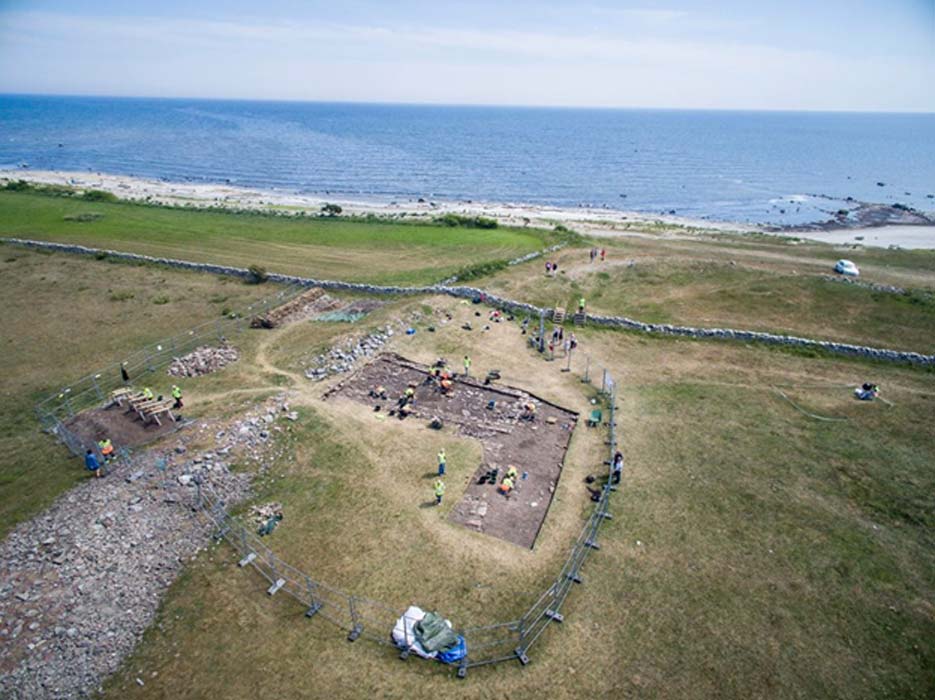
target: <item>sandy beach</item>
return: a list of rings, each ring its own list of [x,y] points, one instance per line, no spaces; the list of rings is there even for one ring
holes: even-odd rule
[[[674,237],[709,232],[726,233],[772,233],[761,226],[601,208],[567,208],[531,204],[433,200],[401,198],[391,200],[327,198],[284,191],[252,189],[219,183],[183,183],[93,172],[46,171],[23,169],[0,169],[0,181],[23,180],[35,183],[65,185],[81,189],[97,189],[110,192],[123,199],[185,206],[218,206],[241,209],[273,209],[285,211],[317,213],[325,203],[339,204],[346,215],[393,217],[425,219],[448,213],[496,218],[502,225],[550,227],[562,224],[591,235],[619,237],[665,236]],[[935,226],[886,225],[877,227],[823,231],[784,231],[776,234],[841,245],[935,249]],[[660,224],[672,227],[664,232],[652,227]]]

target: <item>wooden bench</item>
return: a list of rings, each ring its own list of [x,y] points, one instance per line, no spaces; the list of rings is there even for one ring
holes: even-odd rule
[[[172,408],[174,404],[174,399],[164,399],[158,402],[158,400],[142,406],[139,412],[144,424],[151,418],[161,427],[162,424],[158,417],[165,413],[175,423],[176,419],[172,413]]]
[[[566,313],[565,309],[557,306],[553,311],[552,316],[552,322],[555,324],[560,325],[564,323]]]
[[[120,387],[110,392],[110,401],[109,405],[115,405],[122,406],[124,401],[128,400],[133,395],[134,391],[131,387]]]
[[[134,411],[138,411],[140,406],[147,403],[158,400],[155,397],[149,398],[141,394],[135,394],[128,397],[127,401],[131,410]]]

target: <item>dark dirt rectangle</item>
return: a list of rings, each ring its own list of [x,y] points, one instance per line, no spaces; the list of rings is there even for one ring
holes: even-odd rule
[[[329,391],[325,398],[337,394],[371,406],[380,406],[382,411],[391,411],[411,381],[417,383],[413,415],[405,420],[415,420],[427,423],[437,416],[447,425],[457,425],[461,434],[479,439],[483,448],[483,460],[472,477],[463,497],[450,515],[451,520],[475,530],[532,549],[549,509],[561,472],[565,453],[579,414],[545,401],[524,391],[502,385],[485,386],[482,381],[458,375],[452,396],[445,396],[429,380],[429,368],[396,355],[383,354]],[[521,476],[509,498],[496,490],[509,465],[514,465]],[[522,404],[531,400],[537,407],[537,416],[533,422],[521,420]],[[496,466],[500,470],[497,484],[479,483],[480,477]],[[368,395],[370,390],[381,385],[387,390],[388,400],[373,399]],[[487,409],[489,401],[495,401],[495,408]]]
[[[138,447],[177,430],[182,424],[180,416],[174,412],[178,422],[174,422],[166,415],[160,416],[161,426],[152,420],[144,424],[137,413],[128,411],[125,407],[113,405],[105,408],[96,408],[83,411],[65,422],[65,426],[79,437],[89,446],[103,437],[110,438],[116,448],[129,447]]]

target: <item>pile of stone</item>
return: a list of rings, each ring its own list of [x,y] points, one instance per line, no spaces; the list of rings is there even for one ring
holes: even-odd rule
[[[194,377],[209,374],[219,370],[239,359],[239,351],[234,347],[226,343],[218,347],[206,346],[201,346],[181,357],[174,358],[167,371],[169,375],[179,377]]]
[[[0,698],[65,698],[89,696],[99,689],[102,679],[117,670],[155,618],[162,596],[186,563],[210,542],[211,527],[206,519],[193,517],[198,482],[209,487],[231,505],[249,495],[252,476],[248,471],[231,472],[229,464],[256,461],[264,473],[285,451],[269,435],[278,432],[277,417],[286,425],[297,417],[281,394],[251,411],[245,419],[231,423],[202,423],[181,434],[174,448],[134,453],[130,460],[118,461],[104,479],[86,479],[34,519],[17,526],[0,545]],[[209,444],[214,433],[214,446],[197,452],[188,446]],[[150,676],[144,669],[140,683]]]
[[[350,340],[340,346],[332,347],[328,352],[318,356],[314,361],[314,366],[306,369],[305,375],[309,380],[320,381],[330,376],[350,371],[362,358],[368,358],[379,353],[387,342],[394,336],[395,332],[391,325],[386,325],[383,329],[371,333],[359,340]]]

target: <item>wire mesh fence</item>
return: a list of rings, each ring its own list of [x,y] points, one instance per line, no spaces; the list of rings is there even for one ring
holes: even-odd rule
[[[66,422],[82,411],[105,404],[113,390],[127,385],[127,377],[138,383],[165,369],[176,358],[186,354],[205,344],[222,342],[241,333],[248,327],[252,317],[263,314],[301,294],[306,289],[296,286],[285,288],[247,306],[240,312],[202,324],[177,335],[149,344],[127,356],[123,362],[117,362],[79,379],[40,401],[34,409],[41,428],[54,435],[76,456],[83,456],[86,450],[98,451],[97,445],[88,443],[67,427]]]
[[[237,553],[240,566],[253,568],[268,582],[267,594],[286,594],[298,601],[307,617],[322,617],[346,632],[348,641],[363,639],[399,649],[401,658],[409,656],[411,630],[417,619],[408,619],[404,610],[346,592],[319,581],[279,558],[256,534],[228,510],[228,497],[196,478],[196,511],[208,520],[215,540],[227,542]],[[510,661],[529,662],[529,652],[550,626],[564,621],[562,610],[571,589],[583,582],[582,570],[588,557],[599,548],[598,537],[602,525],[609,519],[611,494],[616,490],[611,466],[618,448],[616,413],[617,386],[608,370],[593,365],[587,356],[581,381],[596,387],[595,403],[609,415],[599,421],[608,431],[609,458],[604,462],[606,481],[599,489],[592,489],[593,506],[556,577],[518,619],[497,623],[456,628],[468,652],[454,663],[459,677],[465,677],[469,668]],[[305,291],[300,287],[288,288],[247,307],[240,315],[201,325],[182,334],[146,346],[121,362],[81,379],[40,402],[35,409],[42,427],[60,440],[74,454],[81,457],[87,449],[97,450],[97,445],[87,445],[64,424],[79,412],[106,401],[111,391],[126,384],[123,371],[138,380],[166,367],[173,359],[207,342],[221,341],[247,329],[251,316],[263,313]],[[129,449],[118,449],[120,463],[133,466],[136,458]],[[537,343],[543,352],[541,332]]]
[[[199,481],[197,487],[197,510],[211,520],[215,540],[228,542],[238,552],[240,566],[254,568],[269,584],[268,595],[283,593],[296,599],[309,617],[321,616],[346,632],[349,642],[362,638],[383,645],[399,648],[403,659],[409,655],[410,642],[407,635],[401,640],[393,635],[394,630],[411,628],[402,608],[391,606],[333,588],[281,560],[259,537],[228,511],[225,499],[210,486]],[[508,661],[529,662],[529,652],[549,626],[565,621],[562,609],[572,588],[583,582],[582,570],[588,557],[599,548],[598,537],[602,525],[611,518],[610,507],[611,494],[616,490],[612,470],[614,456],[618,450],[616,422],[616,384],[607,370],[598,368],[596,373],[601,377],[596,400],[609,412],[607,421],[609,458],[605,463],[606,481],[601,487],[593,508],[573,543],[567,558],[556,577],[522,616],[515,620],[481,626],[460,627],[455,630],[464,640],[468,653],[454,664],[459,677],[465,677],[469,668]]]

